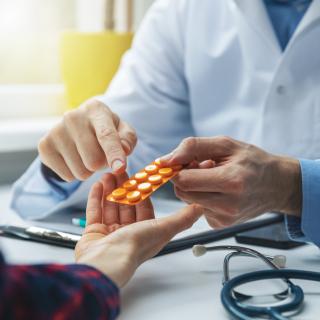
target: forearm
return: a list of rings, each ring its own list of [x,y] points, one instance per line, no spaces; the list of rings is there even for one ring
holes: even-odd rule
[[[93,268],[82,265],[55,265],[11,266],[3,265],[1,268],[1,286],[0,290],[1,298],[0,318],[25,319],[48,319],[56,317],[62,318],[83,319],[114,319],[119,312],[119,299],[117,287],[107,278],[101,273]]]
[[[61,211],[73,207],[83,210],[86,204],[88,191],[92,183],[100,178],[102,173],[98,172],[84,182],[75,181],[70,183],[61,182],[57,181],[54,183],[46,177],[44,175],[41,171],[41,162],[39,158],[37,158],[19,180],[16,181],[12,189],[11,208],[21,216],[22,218],[31,220],[43,218],[58,210]]]

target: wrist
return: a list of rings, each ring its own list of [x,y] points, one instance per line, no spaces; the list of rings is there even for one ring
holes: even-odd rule
[[[287,157],[277,156],[275,158],[275,164],[276,168],[275,175],[275,185],[277,189],[277,194],[278,194],[276,206],[274,211],[280,212],[284,214],[292,215],[300,217],[302,209],[302,193],[301,170],[299,160]]]
[[[78,257],[76,253],[76,263],[87,265],[92,267],[96,269],[112,280],[119,288],[123,287],[131,278],[136,268],[136,264],[132,263],[136,260],[128,256],[127,252],[118,246],[112,246],[108,247],[105,247],[102,255],[99,249],[98,251],[93,250],[79,256]]]

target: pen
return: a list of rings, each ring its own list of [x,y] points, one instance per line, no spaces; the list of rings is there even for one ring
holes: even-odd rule
[[[23,227],[7,225],[0,225],[0,236],[12,238],[29,241],[44,243],[73,249],[78,241],[81,239],[81,235],[69,233],[61,231],[38,227],[32,226],[27,227]]]
[[[86,226],[86,219],[82,218],[72,218],[72,224],[76,226],[81,226],[79,227],[85,228]]]

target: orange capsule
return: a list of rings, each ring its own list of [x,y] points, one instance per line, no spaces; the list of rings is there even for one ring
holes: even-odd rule
[[[143,183],[138,185],[138,190],[142,193],[147,193],[152,191],[152,187],[151,183],[147,182]]]
[[[129,202],[135,202],[139,200],[140,200],[141,196],[141,193],[138,191],[131,191],[133,192],[129,192],[126,197]]]
[[[178,171],[182,169],[184,167],[181,165],[176,165],[171,168],[175,171]]]
[[[138,185],[136,180],[130,180],[126,181],[123,185],[123,187],[127,190],[132,191],[136,189],[137,185]]]
[[[121,199],[125,198],[127,192],[126,189],[122,188],[119,188],[115,189],[112,193],[112,197],[117,200],[121,200]]]
[[[170,177],[173,173],[173,169],[171,168],[163,168],[159,169],[159,174],[164,177]]]
[[[154,174],[158,172],[158,167],[155,165],[150,165],[146,166],[144,170],[149,174]]]
[[[157,174],[158,175],[153,175],[148,178],[148,181],[153,185],[157,185],[161,183],[162,181],[162,176]]]
[[[147,180],[148,176],[149,175],[145,172],[139,172],[137,173],[136,173],[134,177],[135,177],[135,179],[139,182],[143,182]]]

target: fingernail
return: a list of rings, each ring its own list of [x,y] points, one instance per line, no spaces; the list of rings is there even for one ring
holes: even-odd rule
[[[131,151],[131,147],[129,143],[125,140],[121,140],[121,143],[123,147],[124,148],[126,153],[129,153]]]
[[[115,160],[112,164],[112,169],[115,173],[116,172],[124,166],[124,163],[120,160],[116,159],[118,160]]]
[[[173,154],[173,152],[170,153],[161,157],[160,160],[161,161],[168,161],[172,158]]]

